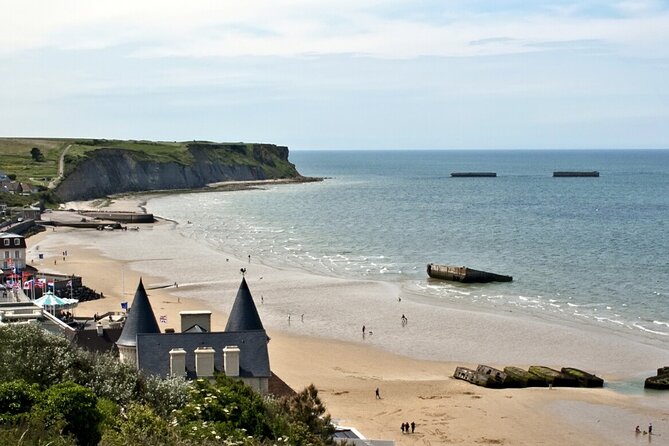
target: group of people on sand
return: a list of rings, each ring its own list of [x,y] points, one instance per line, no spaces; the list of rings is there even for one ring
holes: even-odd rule
[[[412,421],[411,423],[406,422],[402,423],[401,428],[402,432],[405,433],[414,433],[416,425],[416,423]]]
[[[649,423],[648,429],[646,432],[645,430],[642,432],[639,425],[636,426],[635,431],[636,434],[640,434],[642,433],[644,435],[649,434],[647,435],[652,435],[652,431],[653,429],[652,423]]]

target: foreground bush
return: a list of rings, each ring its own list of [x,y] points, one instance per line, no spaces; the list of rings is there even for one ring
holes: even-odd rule
[[[0,333],[0,445],[43,446],[99,445],[106,446],[207,446],[220,444],[245,446],[287,444],[299,446],[329,444],[334,430],[316,388],[312,385],[293,397],[278,400],[261,396],[240,381],[218,374],[215,381],[201,380],[186,382],[182,378],[160,379],[145,376],[110,355],[94,355],[74,347],[65,339],[49,334],[34,326],[2,326]]]

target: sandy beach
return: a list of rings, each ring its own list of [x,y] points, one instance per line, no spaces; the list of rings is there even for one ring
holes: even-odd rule
[[[397,444],[452,444],[562,445],[566,444],[619,445],[653,442],[660,445],[664,436],[669,436],[669,395],[642,392],[642,377],[651,375],[657,367],[669,364],[668,345],[585,326],[563,325],[509,313],[484,312],[461,306],[429,304],[393,283],[341,279],[316,275],[302,270],[266,265],[259,258],[237,258],[179,234],[180,223],[162,220],[134,231],[104,231],[58,228],[28,238],[28,257],[39,270],[81,275],[84,284],[105,294],[102,300],[81,304],[76,310],[77,316],[121,310],[120,302],[131,301],[140,276],[144,281],[156,315],[168,317],[162,328],[178,328],[178,311],[207,308],[214,312],[213,327],[222,331],[241,279],[240,268],[247,268],[246,278],[264,324],[270,336],[270,360],[273,371],[297,391],[313,382],[319,389],[332,417],[343,425],[355,427],[368,438],[396,440]],[[604,377],[612,385],[604,389],[539,389],[489,390],[451,378],[456,365],[476,366],[479,362],[498,367],[540,365],[578,367]],[[107,203],[109,209],[137,210],[148,197],[130,197]],[[633,434],[636,424],[645,429],[651,421],[657,434],[651,437]],[[401,422],[416,422],[416,433],[402,434]],[[400,324],[403,313],[409,320],[405,328]],[[91,203],[77,203],[78,207],[91,208]],[[381,399],[375,399],[374,389],[379,388]],[[370,333],[362,337],[363,324]]]

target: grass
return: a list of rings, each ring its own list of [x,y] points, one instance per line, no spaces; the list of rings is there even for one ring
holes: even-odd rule
[[[58,161],[62,152],[67,145],[67,140],[61,139],[45,139],[35,138],[31,139],[7,138],[0,138],[0,171],[6,174],[15,174],[17,181],[30,183],[45,186],[51,178],[57,175],[58,169]],[[39,148],[45,158],[45,162],[36,162],[32,159],[31,150],[34,147]]]

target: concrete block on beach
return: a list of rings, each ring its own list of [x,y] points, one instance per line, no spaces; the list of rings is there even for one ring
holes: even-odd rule
[[[562,368],[561,371],[564,375],[570,376],[576,379],[579,383],[579,387],[594,388],[602,388],[604,383],[603,379],[595,375],[575,368],[568,368]]]
[[[511,366],[503,368],[506,374],[505,387],[512,388],[537,387],[545,387],[548,385],[545,379],[518,367]]]
[[[644,388],[650,389],[663,390],[669,390],[669,366],[666,367],[658,368],[656,376],[651,376],[646,379],[644,384]]]
[[[543,366],[530,366],[528,371],[544,379],[548,385],[551,385],[555,387],[578,387],[578,380],[572,376],[563,373],[557,370]]]

